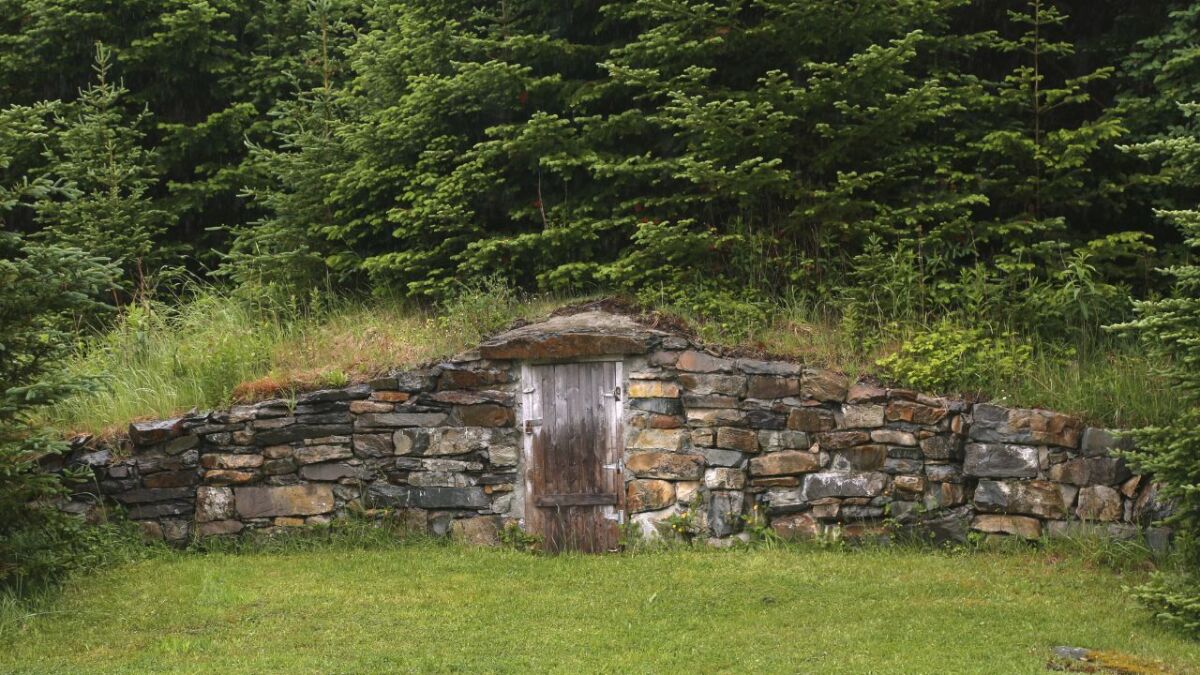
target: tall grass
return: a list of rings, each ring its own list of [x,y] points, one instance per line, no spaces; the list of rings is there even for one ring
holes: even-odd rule
[[[327,293],[304,302],[257,299],[263,295],[205,286],[194,289],[186,299],[167,302],[141,302],[125,307],[110,330],[83,340],[67,367],[71,374],[101,376],[107,385],[99,394],[75,396],[46,412],[45,423],[66,432],[108,434],[121,430],[130,420],[165,417],[195,409],[210,409],[305,390],[365,380],[385,372],[443,358],[465,349],[517,319],[542,316],[560,305],[589,298],[522,297],[501,281],[491,280],[466,287],[437,306],[421,306],[393,297],[338,297]],[[993,378],[984,389],[985,395],[1011,405],[1046,407],[1080,415],[1093,423],[1127,428],[1167,420],[1175,413],[1173,399],[1149,361],[1126,343],[1109,340],[1072,353],[1036,342],[1032,362],[1015,378]],[[723,338],[720,330],[701,331],[717,345],[752,349],[842,370],[853,378],[878,372],[875,362],[927,327],[915,322],[891,325],[867,345],[848,330],[840,317],[797,303],[778,303],[772,309],[770,322]],[[683,315],[686,321],[701,325],[706,317]],[[660,306],[662,313],[679,316],[678,308]]]
[[[101,377],[106,387],[97,394],[74,396],[46,412],[45,423],[62,431],[108,434],[121,430],[131,420],[165,417],[191,410],[219,408],[240,400],[256,400],[290,392],[361,381],[397,369],[452,355],[516,319],[540,313],[565,300],[522,298],[502,283],[491,281],[468,287],[437,307],[422,307],[395,298],[327,298],[321,302],[263,301],[246,292],[235,293],[211,286],[196,288],[184,302],[142,302],[125,307],[109,331],[83,340],[66,367],[71,374]]]

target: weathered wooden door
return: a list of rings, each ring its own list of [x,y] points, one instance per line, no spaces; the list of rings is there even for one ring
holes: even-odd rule
[[[576,550],[590,552],[614,551],[619,545],[619,526],[625,506],[622,471],[621,395],[622,363],[613,361],[588,362],[524,366],[522,370],[524,453],[525,530],[541,536],[546,551]]]

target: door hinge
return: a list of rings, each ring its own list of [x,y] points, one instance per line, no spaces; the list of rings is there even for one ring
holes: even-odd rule
[[[523,422],[523,429],[525,434],[529,435],[533,434],[535,427],[542,425],[540,419],[528,419]]]
[[[608,470],[615,471],[619,473],[622,471],[622,467],[620,463],[611,463],[602,465],[602,469]]]

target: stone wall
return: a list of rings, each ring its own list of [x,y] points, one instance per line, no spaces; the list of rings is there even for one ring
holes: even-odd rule
[[[842,374],[781,361],[728,358],[703,351],[681,336],[642,328],[618,335],[605,328],[601,335],[527,327],[451,361],[358,385],[130,426],[129,437],[106,448],[79,448],[73,460],[93,466],[101,494],[123,505],[149,534],[179,543],[193,536],[233,535],[247,530],[325,523],[354,509],[396,508],[408,522],[437,534],[457,533],[490,543],[505,520],[520,521],[523,510],[519,480],[522,440],[517,402],[520,359],[547,357],[566,359],[619,349],[627,367],[624,404],[626,504],[629,519],[647,536],[656,536],[671,516],[688,516],[697,535],[718,542],[742,535],[746,520],[761,515],[783,537],[813,536],[834,527],[849,535],[906,530],[939,540],[964,541],[970,531],[1033,538],[1067,532],[1081,521],[1098,522],[1116,536],[1132,536],[1164,514],[1153,482],[1133,475],[1113,452],[1121,442],[1106,430],[1086,427],[1076,418],[1044,410],[1013,409],[849,382]]]

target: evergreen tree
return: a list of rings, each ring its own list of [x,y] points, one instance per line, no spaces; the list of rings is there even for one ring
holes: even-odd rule
[[[117,262],[122,267],[125,289],[139,285],[144,274],[170,259],[161,238],[167,226],[167,213],[158,207],[149,193],[156,179],[153,154],[142,146],[143,135],[140,129],[146,117],[146,112],[127,120],[121,102],[128,92],[122,85],[110,82],[111,51],[99,43],[96,47],[96,82],[82,91],[77,101],[69,105],[56,121],[60,128],[45,151],[47,174],[70,191],[63,199],[46,198],[35,201],[34,209],[47,237]]]
[[[1200,636],[1200,537],[1200,266],[1193,259],[1164,270],[1174,283],[1170,297],[1134,303],[1137,319],[1118,328],[1136,331],[1150,354],[1162,365],[1179,403],[1180,410],[1171,424],[1136,431],[1137,450],[1128,454],[1135,467],[1163,483],[1162,497],[1175,500],[1175,512],[1171,519],[1182,533],[1190,578],[1159,577],[1137,594],[1164,619]],[[1171,137],[1132,146],[1140,155],[1163,158],[1166,169],[1180,182],[1200,188],[1200,103],[1182,104],[1182,109],[1192,123],[1190,128]],[[1200,206],[1186,209],[1163,211],[1158,214],[1178,226],[1188,247],[1200,255]]]

